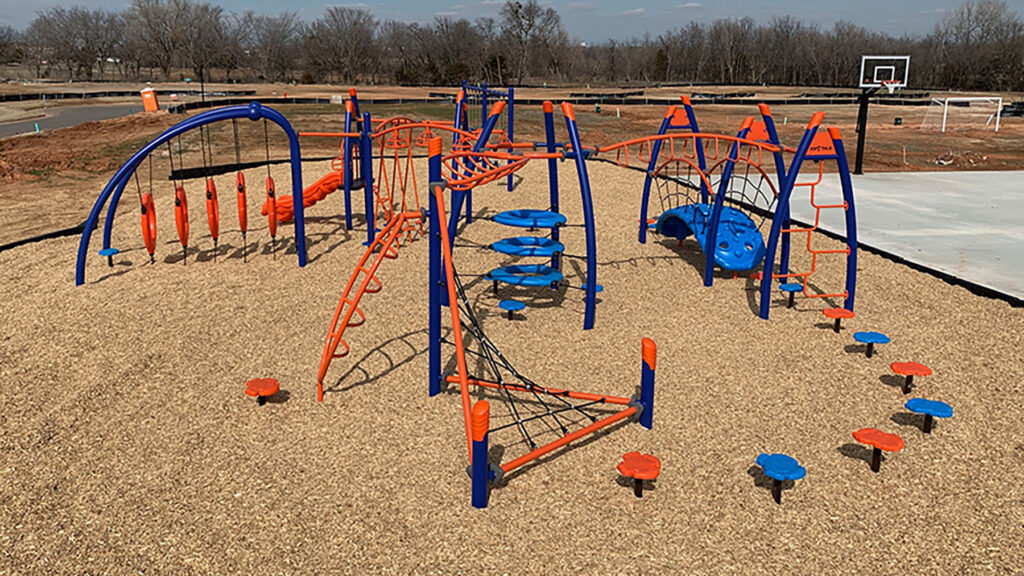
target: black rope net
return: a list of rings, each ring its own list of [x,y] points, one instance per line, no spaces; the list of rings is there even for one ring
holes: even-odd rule
[[[562,436],[570,433],[571,429],[587,425],[622,408],[609,405],[600,394],[587,399],[570,398],[567,390],[550,389],[540,385],[521,373],[486,334],[472,308],[461,279],[453,265],[453,273],[463,334],[463,349],[466,354],[477,359],[483,374],[467,374],[469,379],[493,385],[478,388],[491,391],[504,401],[508,413],[492,412],[491,433],[511,428],[517,429],[523,441],[530,451],[551,440],[551,435]],[[451,340],[442,337],[442,343],[455,346]],[[473,341],[475,349],[467,348],[467,341]]]

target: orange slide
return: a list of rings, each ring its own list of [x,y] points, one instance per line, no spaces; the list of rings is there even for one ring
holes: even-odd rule
[[[343,186],[343,173],[339,171],[332,171],[305,189],[303,193],[303,208],[308,208]],[[277,222],[290,222],[294,216],[293,197],[289,194],[276,198]],[[270,209],[268,201],[262,206],[261,215],[267,215]]]

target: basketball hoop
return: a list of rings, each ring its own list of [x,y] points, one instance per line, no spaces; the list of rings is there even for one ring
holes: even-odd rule
[[[881,86],[887,90],[889,94],[893,94],[899,85],[899,81],[895,80],[889,80],[887,81],[881,81]]]

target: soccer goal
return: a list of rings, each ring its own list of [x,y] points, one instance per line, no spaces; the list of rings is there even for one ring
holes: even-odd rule
[[[933,98],[920,127],[923,130],[932,130],[936,131],[982,129],[994,126],[994,131],[998,132],[1000,123],[1000,116],[1003,106],[1003,99],[999,97],[948,97],[946,98]]]

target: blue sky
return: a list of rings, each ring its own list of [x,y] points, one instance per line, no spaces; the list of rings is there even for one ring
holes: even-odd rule
[[[583,42],[600,42],[608,39],[625,40],[648,32],[653,36],[691,21],[709,22],[719,18],[750,16],[759,21],[765,21],[773,15],[793,15],[807,22],[829,27],[838,20],[852,21],[870,29],[896,35],[929,33],[947,11],[961,4],[961,0],[676,0],[630,3],[611,0],[549,0],[541,2],[554,8],[561,14],[563,23],[570,35]],[[428,22],[439,14],[473,20],[483,16],[497,17],[502,0],[397,0],[385,2],[371,0],[347,5],[366,7],[380,19]],[[57,5],[78,5],[113,8],[128,6],[127,0],[80,0],[68,2],[57,0],[0,0],[0,23],[22,28],[30,21],[36,11]],[[302,18],[310,20],[321,14],[326,3],[312,0],[221,0],[218,4],[232,11],[278,12],[285,8],[298,12]],[[1024,14],[1024,0],[1011,0],[1006,3],[1018,14]]]

